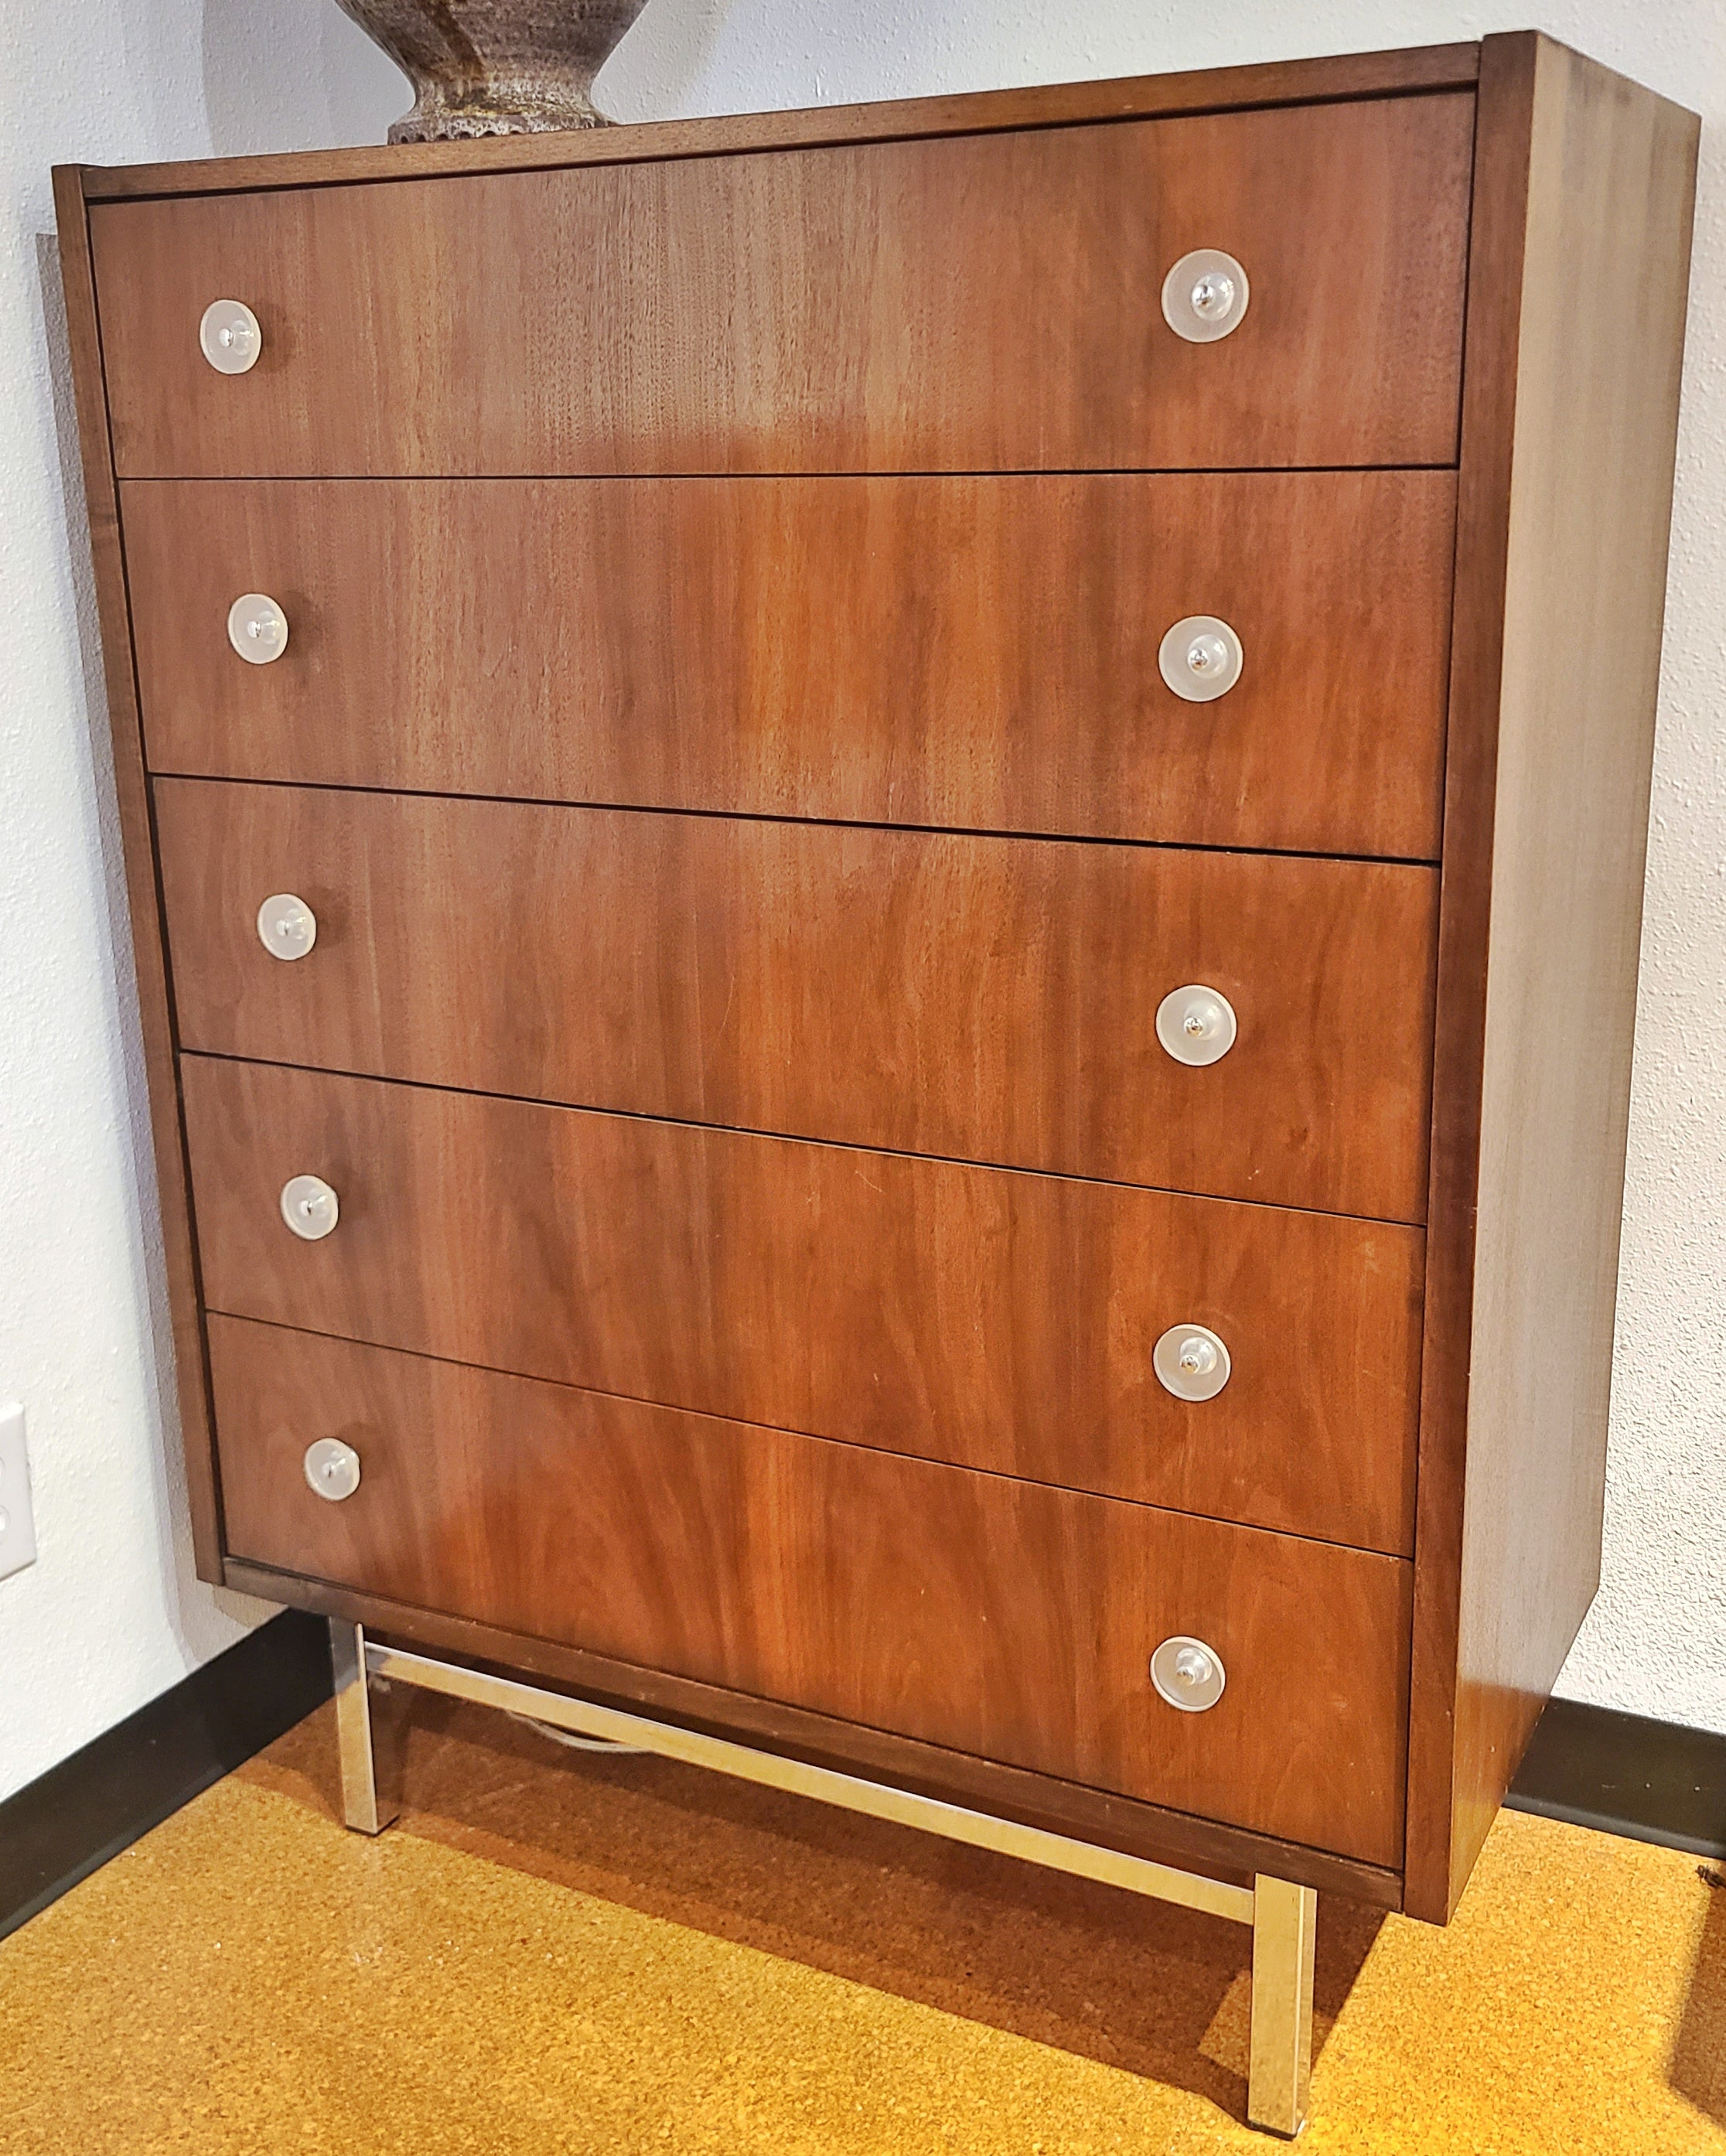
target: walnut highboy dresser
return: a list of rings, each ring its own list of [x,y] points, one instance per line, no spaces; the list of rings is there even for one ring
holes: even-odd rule
[[[1692,116],[1540,38],[904,105],[465,144],[57,175],[197,1543],[203,1575],[333,1619],[353,1822],[375,1828],[366,1670],[492,1697],[1256,1920],[1251,2115],[1292,2131],[1303,2101],[1314,1889],[1446,1919],[1595,1584],[1630,1051],[1697,130]]]

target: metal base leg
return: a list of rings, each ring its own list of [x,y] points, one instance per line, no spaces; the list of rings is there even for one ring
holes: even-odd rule
[[[398,1816],[394,1806],[380,1806],[378,1764],[367,1683],[365,1639],[362,1626],[332,1618],[329,1620],[344,1818],[348,1828],[372,1836],[383,1831]]]
[[[1251,2125],[1292,2138],[1305,2123],[1310,2081],[1317,1897],[1314,1890],[1261,1874],[1255,1878],[1248,2117]]]
[[[845,1774],[460,1664],[367,1642],[361,1626],[331,1620],[346,1812],[348,1825],[374,1835],[396,1815],[379,1811],[366,1679],[368,1671],[386,1680],[522,1715],[578,1734],[691,1764],[1169,1902],[1253,1927],[1249,2112],[1253,2126],[1292,2138],[1304,2123],[1310,2074],[1317,1893],[1312,1889],[1260,1874],[1251,1889]]]

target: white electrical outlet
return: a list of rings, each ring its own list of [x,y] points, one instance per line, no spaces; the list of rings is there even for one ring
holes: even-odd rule
[[[0,1404],[0,1579],[34,1563],[36,1548],[25,1444],[25,1412],[21,1404]]]

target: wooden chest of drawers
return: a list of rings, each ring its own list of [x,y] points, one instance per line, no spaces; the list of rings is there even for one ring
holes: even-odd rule
[[[1263,1872],[1446,1919],[1595,1586],[1639,914],[1693,172],[1691,118],[1540,38],[1433,52],[600,135],[59,176],[198,1552],[205,1575],[491,1665],[1228,1879]],[[303,1465],[329,1439],[357,1455],[358,1486],[333,1502]],[[1167,1640],[1209,1657],[1191,1702],[1151,1678]]]

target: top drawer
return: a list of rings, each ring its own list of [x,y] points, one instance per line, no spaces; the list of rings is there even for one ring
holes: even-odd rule
[[[1456,95],[755,154],[104,204],[90,213],[116,461],[125,476],[428,475],[1130,469],[1445,464],[1456,456],[1473,98]],[[1174,263],[1197,249],[1224,249],[1246,268],[1251,296],[1237,329],[1210,343],[1186,342],[1164,322],[1159,294]],[[249,372],[220,374],[199,355],[199,318],[218,298],[245,301],[261,326],[262,354]]]

